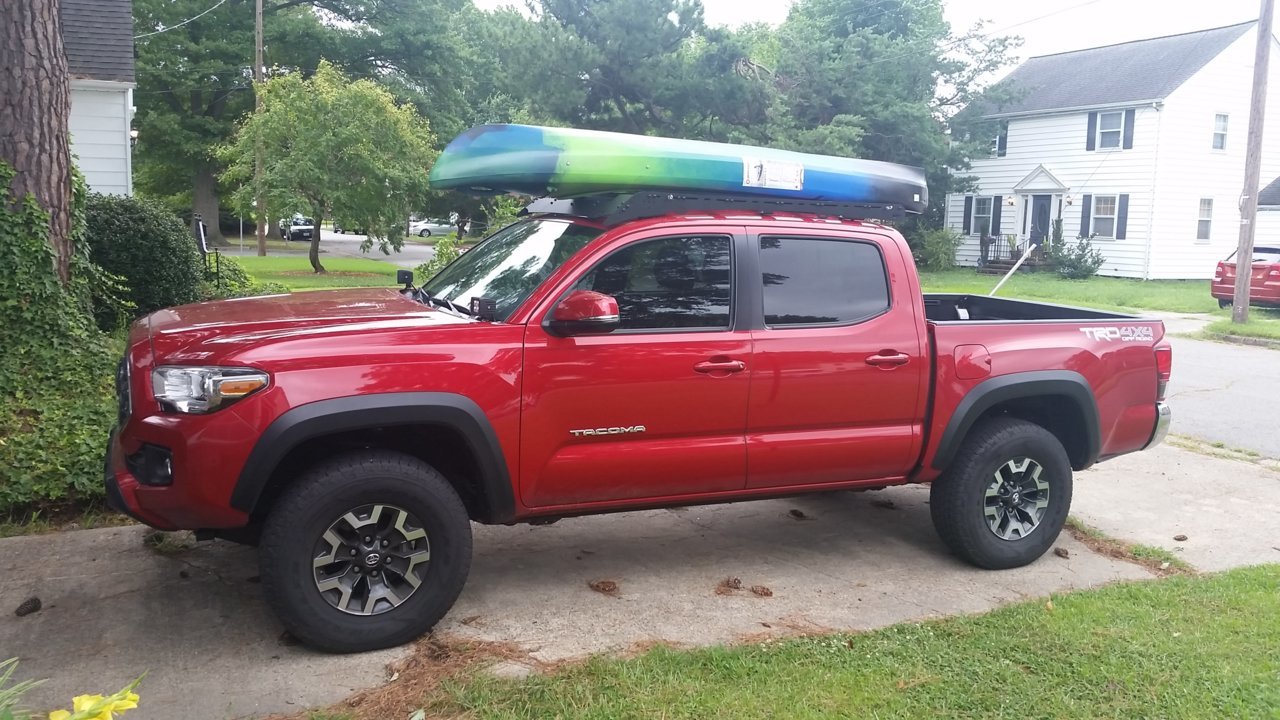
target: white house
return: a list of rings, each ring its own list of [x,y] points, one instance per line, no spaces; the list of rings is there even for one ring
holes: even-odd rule
[[[1257,23],[1249,23],[1028,59],[1004,81],[1019,91],[1016,99],[985,116],[1001,123],[999,137],[993,141],[991,157],[972,160],[977,191],[947,198],[947,225],[967,236],[957,259],[968,266],[979,263],[983,232],[998,237],[1001,249],[1011,234],[1017,244],[1040,243],[1060,217],[1065,238],[1096,234],[1093,243],[1107,257],[1100,273],[1119,277],[1206,279],[1237,244]],[[1280,154],[1268,149],[1280,146],[1280,87],[1273,81],[1269,87],[1263,175],[1268,181],[1280,174]]]
[[[61,14],[64,44],[70,74],[71,104],[70,119],[71,147],[90,190],[106,194],[130,195],[132,190],[132,176],[130,132],[133,115],[134,64],[132,6],[131,0],[61,0]]]

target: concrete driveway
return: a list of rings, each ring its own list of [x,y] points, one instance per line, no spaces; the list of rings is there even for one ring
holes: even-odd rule
[[[1049,554],[1026,569],[982,572],[950,558],[930,526],[925,488],[903,487],[888,490],[574,519],[548,526],[476,527],[476,555],[466,591],[438,630],[445,636],[519,642],[535,659],[554,660],[656,640],[692,644],[728,642],[765,633],[871,628],[906,620],[985,610],[1006,602],[1116,581],[1151,577],[1142,567],[1095,554],[1065,535],[1059,543],[1069,557]],[[292,711],[332,702],[385,679],[385,665],[403,652],[394,650],[355,656],[324,656],[289,643],[261,600],[255,551],[217,541],[163,556],[143,544],[144,529],[127,527],[0,540],[0,657],[20,656],[20,677],[50,680],[29,697],[38,708],[66,702],[77,693],[111,691],[147,670],[142,706],[130,718],[231,718]],[[1168,548],[1199,568],[1209,570],[1280,560],[1280,474],[1255,464],[1166,447],[1104,463],[1077,476],[1073,515],[1117,538]],[[1174,430],[1275,456],[1275,422],[1267,422],[1280,373],[1280,355],[1273,351],[1174,338]],[[39,596],[44,609],[20,619],[12,611],[29,596]],[[617,584],[616,593],[605,595],[588,586],[604,579]],[[739,578],[743,589],[716,592],[726,578]],[[1236,423],[1220,434],[1219,423]]]

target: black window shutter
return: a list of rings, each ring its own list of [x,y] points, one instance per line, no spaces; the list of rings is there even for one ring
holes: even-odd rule
[[[1006,156],[1007,146],[1007,128],[1002,128],[997,140],[997,156],[1002,157]]]
[[[1092,204],[1092,195],[1087,194],[1082,196],[1082,210],[1079,235],[1082,237],[1089,237],[1090,231]]]
[[[972,222],[972,215],[974,199],[973,196],[966,196],[964,202],[963,227],[963,233],[966,235],[971,234]]]
[[[989,234],[994,237],[999,237],[1001,234],[1001,220],[1002,196],[994,196],[992,208],[991,226]]]
[[[1116,240],[1121,240],[1126,238],[1127,222],[1128,218],[1129,194],[1119,194],[1118,204],[1115,235]]]
[[[1098,113],[1088,113],[1086,150],[1091,151],[1096,150],[1096,137],[1098,118]]]
[[[1136,110],[1131,108],[1125,111],[1124,118],[1124,125],[1122,145],[1123,149],[1132,149],[1134,138],[1134,127],[1136,115]]]

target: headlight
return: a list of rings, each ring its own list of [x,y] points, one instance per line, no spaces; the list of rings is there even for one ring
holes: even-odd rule
[[[162,366],[152,371],[152,384],[155,397],[165,409],[192,414],[204,414],[249,395],[267,386],[270,380],[266,373],[249,368],[238,368],[191,366]]]

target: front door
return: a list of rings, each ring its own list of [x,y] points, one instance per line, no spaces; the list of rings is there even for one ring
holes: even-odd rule
[[[528,324],[524,362],[520,497],[527,506],[541,509],[625,500],[668,498],[740,490],[746,483],[745,428],[752,351],[750,331],[734,329],[734,232],[679,235],[666,231],[661,235],[624,241],[592,266],[573,287],[605,293],[618,299],[621,327],[608,335],[561,338],[546,333],[538,316]]]
[[[1052,195],[1033,195],[1031,209],[1031,218],[1029,236],[1031,242],[1035,244],[1042,244],[1049,235],[1052,200]]]
[[[752,240],[758,245],[763,315],[752,335],[755,342],[748,419],[748,488],[900,479],[909,471],[920,451],[929,366],[924,337],[920,337],[921,295],[911,282],[915,272],[897,244],[878,233],[852,241],[846,232],[828,236],[815,229],[800,235],[761,233]]]

